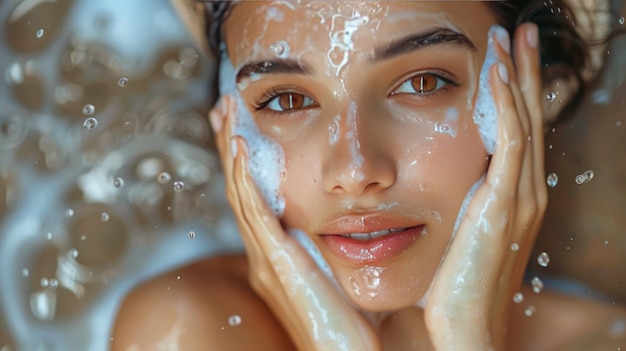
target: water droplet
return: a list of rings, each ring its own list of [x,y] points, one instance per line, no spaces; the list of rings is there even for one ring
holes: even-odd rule
[[[173,188],[175,192],[181,192],[184,188],[184,183],[181,181],[175,181],[173,185]]]
[[[588,182],[592,180],[594,176],[594,172],[591,170],[587,170],[587,171],[583,173],[583,175],[585,178],[585,182]]]
[[[618,21],[619,24],[622,25],[625,23],[625,19],[623,16],[619,18]]]
[[[59,281],[57,279],[54,278],[50,279],[49,284],[49,285],[52,289],[56,289],[59,285]]]
[[[41,291],[33,292],[30,297],[30,303],[31,311],[36,318],[43,321],[49,321],[54,319],[56,308],[57,297],[55,291],[48,289]]]
[[[555,173],[550,173],[547,177],[547,181],[546,179],[547,184],[550,188],[554,188],[558,183],[558,175]]]
[[[177,280],[180,280],[181,278],[181,276],[177,276]]]
[[[548,94],[547,93],[546,99],[547,97],[547,101],[551,103],[555,101],[558,95],[558,92],[552,92]]]
[[[538,293],[539,293],[543,290],[544,286],[544,285],[540,278],[536,277],[535,277],[531,279],[531,284],[533,292]]]
[[[238,315],[231,315],[228,320],[228,322],[231,327],[235,327],[240,325],[242,321],[241,317]]]
[[[170,174],[166,172],[162,172],[158,174],[157,179],[158,183],[164,185],[170,182],[171,178]]]
[[[107,212],[103,212],[101,215],[101,219],[103,222],[107,222],[110,218],[109,214]]]
[[[74,210],[72,208],[68,208],[65,213],[66,217],[72,217],[74,214]]]
[[[36,37],[38,38],[42,38],[44,34],[44,29],[39,29],[36,33]]]
[[[28,269],[27,268],[23,268],[22,271],[22,276],[24,277],[28,277],[30,273]]]
[[[513,299],[514,303],[520,304],[519,303],[523,302],[524,298],[523,294],[520,292],[518,292],[513,295]]]
[[[52,238],[52,234],[53,233],[49,232],[47,234],[47,240],[51,240]]]
[[[530,317],[531,316],[536,312],[536,310],[535,306],[531,305],[527,307],[524,312],[526,316]]]
[[[586,180],[585,181],[585,176],[583,175],[577,175],[575,179],[575,182],[580,185],[581,184],[583,184]]]
[[[82,113],[87,116],[93,115],[95,111],[95,107],[93,105],[89,104],[88,104],[84,106],[82,110]]]
[[[550,261],[550,256],[545,252],[541,252],[537,258],[537,261],[539,265],[543,267],[547,267],[549,265]]]
[[[87,130],[91,130],[97,127],[98,123],[97,119],[92,117],[90,117],[85,120],[83,124],[83,128]]]
[[[510,248],[511,250],[511,251],[515,252],[519,250],[519,245],[516,243],[512,243]]]
[[[72,258],[77,258],[78,256],[78,250],[76,249],[71,249],[70,251],[69,249],[68,256]]]
[[[41,287],[45,287],[44,288],[49,286],[49,280],[47,278],[43,277],[40,282]]]
[[[118,82],[118,85],[121,87],[125,87],[127,85],[128,81],[128,79],[124,77],[125,78],[120,78]]]
[[[116,177],[113,182],[113,184],[116,188],[120,188],[124,186],[124,182],[123,178],[119,177]]]
[[[196,234],[194,231],[189,231],[188,235],[190,239],[191,237],[191,239],[195,238]]]

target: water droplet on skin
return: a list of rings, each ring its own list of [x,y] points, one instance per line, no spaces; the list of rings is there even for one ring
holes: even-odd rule
[[[124,182],[123,178],[119,177],[116,177],[113,182],[113,184],[116,188],[120,188],[124,186]]]
[[[530,317],[531,316],[536,312],[536,310],[535,306],[531,305],[526,308],[524,312],[526,316]]]
[[[621,26],[622,25],[625,23],[625,19],[624,17],[620,17],[618,20],[618,22]]]
[[[279,57],[285,53],[285,46],[283,42],[279,42],[272,44],[270,47],[271,52],[276,56],[280,56]]]
[[[543,267],[547,267],[549,265],[550,261],[550,256],[545,252],[541,252],[537,258],[537,260],[538,264]]]
[[[103,222],[107,222],[108,221],[110,217],[108,213],[107,212],[103,212],[101,215],[101,219]]]
[[[44,29],[39,29],[36,33],[36,37],[38,38],[42,38],[44,34]]]
[[[181,181],[175,181],[173,185],[173,188],[175,192],[181,192],[184,188],[184,183]]]
[[[586,180],[585,181],[585,176],[583,175],[577,175],[575,179],[575,182],[580,185],[581,184],[583,184]]]
[[[558,93],[556,92],[552,92],[548,94],[547,93],[546,100],[551,103],[555,101],[558,95]]]
[[[547,184],[550,188],[554,188],[558,183],[558,175],[555,173],[550,173],[547,177],[547,181],[546,179]]]
[[[158,183],[164,185],[170,182],[171,178],[170,174],[166,172],[162,172],[158,174],[157,179]]]
[[[241,317],[238,315],[231,315],[228,320],[228,322],[231,327],[235,327],[240,325],[242,321]]]
[[[544,285],[540,278],[536,277],[534,277],[533,279],[532,277],[531,283],[533,292],[538,293],[539,293],[543,290],[544,286]]]
[[[98,124],[98,122],[96,118],[90,117],[85,120],[83,124],[83,128],[87,130],[91,130],[96,128]]]
[[[189,231],[188,235],[190,239],[191,237],[191,239],[195,238],[196,234],[194,231]]]
[[[120,78],[118,82],[118,85],[121,87],[125,87],[127,85],[128,81],[128,79],[126,78]]]
[[[24,277],[28,277],[29,275],[30,274],[28,269],[27,268],[23,268],[22,271],[22,276]]]
[[[82,110],[82,113],[87,116],[93,115],[95,111],[95,107],[93,105],[89,104],[88,104],[84,106]]]
[[[524,298],[523,294],[520,292],[518,292],[513,295],[513,299],[514,303],[520,304],[519,303],[523,302]]]
[[[519,250],[519,245],[516,243],[512,243],[510,248],[511,250],[511,251],[515,252]]]
[[[588,182],[592,180],[594,176],[594,172],[591,170],[589,170],[585,172],[584,171],[583,175],[585,178],[585,182]]]

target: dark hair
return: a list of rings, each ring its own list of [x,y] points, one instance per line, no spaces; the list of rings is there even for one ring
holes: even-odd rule
[[[588,43],[577,31],[575,14],[564,0],[509,0],[505,1],[486,1],[499,20],[499,24],[506,28],[512,37],[518,25],[527,22],[537,23],[539,28],[541,63],[542,67],[542,80],[544,84],[544,91],[548,92],[549,87],[563,82],[566,90],[560,95],[558,108],[553,110],[554,116],[548,116],[551,120],[555,120],[559,117],[570,114],[585,93],[587,82],[594,73],[591,67],[589,45],[598,43]],[[221,24],[229,9],[230,1],[216,0],[207,1],[207,8],[214,21],[208,21],[208,36],[214,50],[219,50],[219,44],[221,40]]]

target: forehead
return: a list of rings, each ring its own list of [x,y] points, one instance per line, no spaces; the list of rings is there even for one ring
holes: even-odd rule
[[[231,59],[244,58],[257,59],[267,54],[272,54],[272,44],[281,43],[288,44],[289,51],[294,54],[315,48],[325,50],[340,47],[350,50],[369,50],[378,42],[436,27],[448,28],[465,34],[480,47],[489,27],[496,22],[495,14],[481,1],[441,1],[435,2],[411,1],[282,1],[243,1],[234,6],[223,26],[224,33]]]

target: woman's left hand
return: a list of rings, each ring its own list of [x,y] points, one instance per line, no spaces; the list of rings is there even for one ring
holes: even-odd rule
[[[503,350],[506,346],[506,330],[513,294],[519,290],[530,253],[541,224],[547,203],[547,193],[544,175],[544,126],[541,97],[542,90],[536,24],[524,24],[516,31],[514,52],[515,66],[506,45],[496,45],[499,61],[507,68],[503,73],[496,63],[490,70],[491,85],[498,112],[498,143],[485,178],[472,199],[447,255],[433,284],[425,310],[426,321],[431,339],[437,350]]]

